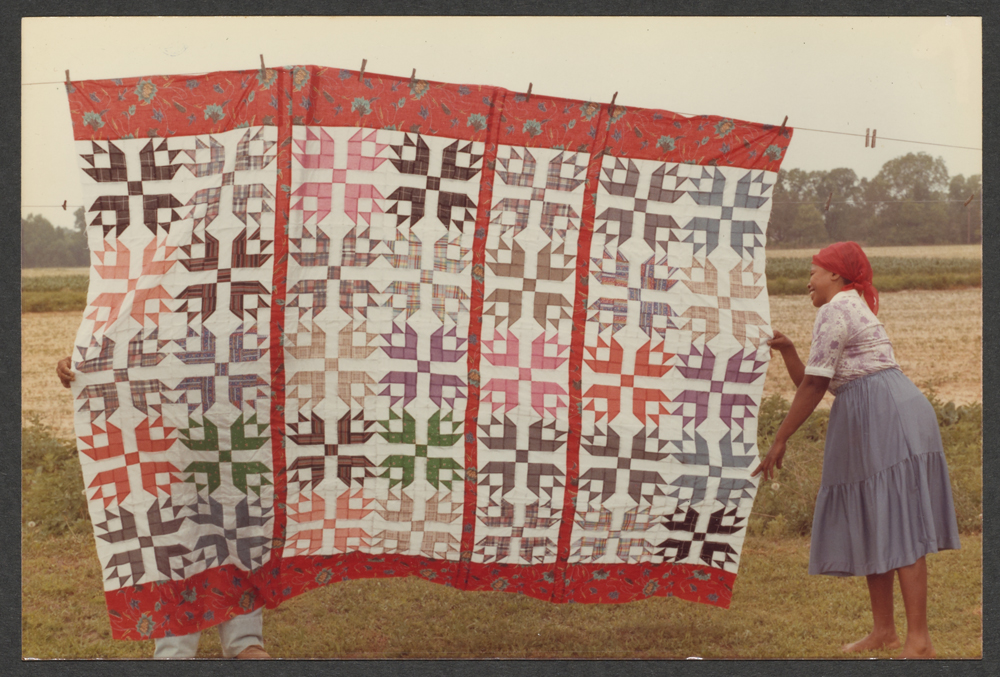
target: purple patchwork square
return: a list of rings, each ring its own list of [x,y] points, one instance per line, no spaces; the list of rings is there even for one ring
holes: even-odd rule
[[[712,382],[711,392],[715,393],[719,393],[723,392],[723,382]]]
[[[430,373],[430,362],[421,360],[418,363],[418,372],[423,373]]]

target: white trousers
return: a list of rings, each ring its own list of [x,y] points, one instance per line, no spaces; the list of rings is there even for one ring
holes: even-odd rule
[[[227,658],[233,658],[248,647],[256,645],[263,647],[262,624],[262,607],[250,613],[234,617],[218,625],[223,656]],[[201,633],[200,631],[185,635],[160,638],[155,639],[154,659],[195,658]]]

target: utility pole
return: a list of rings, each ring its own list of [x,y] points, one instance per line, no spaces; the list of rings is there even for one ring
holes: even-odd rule
[[[965,202],[963,206],[966,208],[967,218],[967,244],[971,244],[971,212],[970,205],[975,195],[974,191]]]

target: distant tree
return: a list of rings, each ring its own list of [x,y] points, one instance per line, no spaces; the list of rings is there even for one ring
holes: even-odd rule
[[[977,243],[982,241],[982,176],[977,174],[966,179],[962,174],[952,178],[949,187],[949,224],[953,241],[965,243]],[[975,196],[968,206],[962,205],[971,196]]]
[[[89,265],[89,255],[85,233],[81,230],[72,230],[54,227],[47,219],[40,215],[29,214],[26,218],[21,218],[21,265],[26,268],[39,267],[77,267]]]
[[[74,228],[81,233],[85,233],[86,231],[85,211],[83,207],[79,207],[74,213]]]
[[[889,160],[873,179],[859,179],[853,170],[846,168],[808,172],[799,169],[779,170],[773,193],[772,209],[767,234],[768,245],[782,247],[808,247],[831,241],[855,240],[863,245],[909,245],[980,242],[982,235],[981,197],[981,175],[949,178],[943,158],[934,158],[926,153],[912,153]],[[962,204],[971,194],[979,196],[966,209]],[[814,229],[816,214],[822,219],[823,232]],[[829,210],[824,206],[829,199]]]
[[[767,237],[770,244],[785,247],[808,247],[826,243],[833,238],[825,221],[821,206],[828,194],[829,186],[836,186],[837,193],[844,192],[853,195],[851,186],[855,175],[852,170],[833,170],[838,173],[832,177],[830,172],[817,171],[809,172],[797,169],[779,171],[774,191],[772,211],[768,227]],[[847,210],[840,205],[835,217]]]
[[[921,152],[916,154],[912,153],[886,161],[876,178],[883,180],[891,197],[898,200],[928,200],[941,197],[948,187],[948,173],[943,158],[933,158],[927,153]]]
[[[794,223],[789,239],[789,245],[796,247],[803,247],[824,245],[830,240],[825,227],[823,215],[820,209],[814,204],[806,203],[797,206]]]
[[[767,244],[782,247],[788,246],[786,240],[791,231],[795,215],[794,205],[790,204],[787,176],[788,170],[779,170],[774,188],[772,192],[772,206],[766,232]]]
[[[949,241],[948,210],[945,201],[948,195],[949,179],[946,166],[942,158],[932,158],[928,153],[912,153],[887,161],[871,183],[871,197],[879,198],[875,207],[874,231],[869,234],[873,244],[894,245],[926,245]]]
[[[824,211],[823,216],[826,235],[830,241],[840,241],[864,239],[864,233],[861,227],[863,223],[863,210],[860,204],[861,195],[856,172],[847,168],[836,168],[821,175],[815,183],[818,202],[830,202],[829,209]]]

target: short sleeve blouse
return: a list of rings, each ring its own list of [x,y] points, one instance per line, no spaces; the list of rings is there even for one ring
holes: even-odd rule
[[[834,393],[844,384],[859,377],[898,366],[894,356],[892,346],[884,327],[857,292],[851,290],[840,292],[829,302],[819,309],[814,326],[811,349],[804,373],[831,378],[829,390]]]

